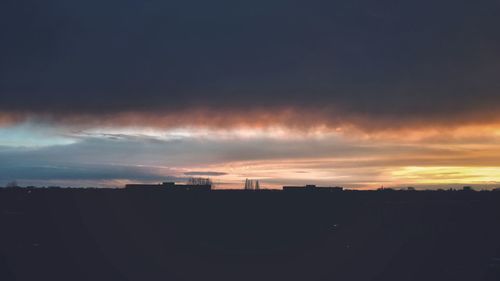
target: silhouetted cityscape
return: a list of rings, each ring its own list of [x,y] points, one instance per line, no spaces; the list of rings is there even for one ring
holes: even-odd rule
[[[123,188],[41,188],[12,186],[0,189],[0,280],[199,280],[208,276],[212,280],[353,280],[468,280],[500,280],[500,191],[476,191],[469,187],[438,191],[417,191],[411,188],[361,191],[311,185],[301,186],[286,186],[281,190],[211,190],[206,181],[198,180],[187,184],[168,182],[157,184],[131,184]]]

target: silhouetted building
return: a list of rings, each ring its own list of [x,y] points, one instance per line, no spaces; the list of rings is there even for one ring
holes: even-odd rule
[[[159,189],[180,190],[207,190],[205,191],[211,190],[212,185],[210,184],[177,184],[173,182],[162,182],[164,183],[156,184],[129,184],[125,185],[126,190],[127,189]]]
[[[389,192],[396,191],[392,188],[389,188],[385,187],[381,186],[383,187],[378,188],[377,191],[382,192]]]
[[[212,185],[210,184],[197,184],[193,185],[188,184],[184,185],[175,185],[174,188],[180,189],[193,190],[206,191],[210,191],[212,187]]]
[[[138,188],[145,189],[162,188],[171,187],[170,183],[162,183],[160,184],[127,184],[126,183],[125,188],[129,189],[133,189]],[[175,185],[174,183],[171,184]]]
[[[292,190],[299,191],[309,190],[326,191],[342,191],[343,189],[343,187],[324,187],[313,185],[306,185],[304,186],[283,186],[283,190],[288,191]]]

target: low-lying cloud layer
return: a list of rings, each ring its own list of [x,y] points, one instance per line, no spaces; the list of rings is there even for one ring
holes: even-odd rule
[[[241,187],[245,178],[260,179],[264,187],[276,188],[288,184],[315,183],[329,185],[342,185],[353,188],[376,188],[380,186],[398,186],[411,185],[433,187],[468,184],[493,187],[500,182],[500,176],[496,171],[500,165],[498,140],[499,136],[489,135],[489,138],[481,138],[482,132],[472,137],[463,137],[460,132],[445,139],[432,139],[378,138],[346,135],[340,132],[314,136],[274,137],[266,134],[238,135],[216,132],[198,135],[196,129],[190,135],[189,131],[164,133],[158,132],[152,135],[138,134],[124,134],[64,133],[73,141],[66,144],[46,144],[42,146],[21,146],[5,145],[0,148],[0,185],[15,180],[22,184],[50,185],[103,186],[120,187],[129,182],[159,182],[169,180],[184,181],[189,177],[211,177],[219,188],[230,188]]]

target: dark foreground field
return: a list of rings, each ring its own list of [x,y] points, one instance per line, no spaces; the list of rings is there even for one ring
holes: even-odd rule
[[[465,280],[469,281],[500,280],[500,192],[281,192],[277,191],[247,192],[228,191],[196,192],[149,190],[48,190],[0,189],[0,280],[247,280]]]

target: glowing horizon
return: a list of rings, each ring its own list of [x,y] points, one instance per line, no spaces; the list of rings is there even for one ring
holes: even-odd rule
[[[494,188],[500,183],[500,159],[494,156],[500,154],[500,127],[495,124],[482,124],[451,127],[421,127],[367,131],[351,126],[331,128],[324,126],[311,127],[306,129],[271,123],[267,126],[251,127],[242,126],[221,128],[206,126],[185,126],[172,128],[116,126],[91,126],[78,129],[53,124],[25,122],[0,128],[0,154],[7,164],[18,168],[6,169],[0,180],[4,183],[14,180],[27,185],[63,185],[119,187],[127,183],[148,182],[157,182],[171,178],[178,181],[183,181],[192,174],[211,177],[218,188],[240,188],[246,178],[259,179],[263,187],[272,188],[296,184],[340,185],[348,188],[375,189],[381,186],[390,187],[414,186],[424,188],[459,187],[463,185],[472,185],[482,188]],[[59,159],[65,150],[73,151],[73,158]],[[26,172],[34,169],[45,171],[31,175]],[[28,177],[22,178],[24,172]]]

